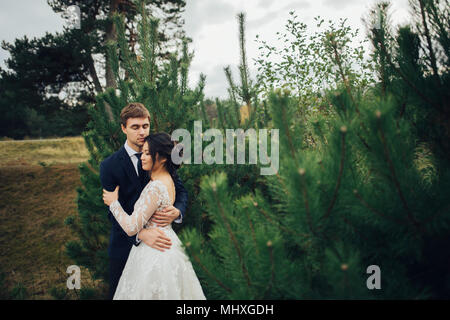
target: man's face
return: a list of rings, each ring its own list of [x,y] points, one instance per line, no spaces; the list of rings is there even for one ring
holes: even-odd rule
[[[137,151],[141,150],[144,144],[145,138],[149,135],[150,125],[149,120],[146,116],[145,118],[130,118],[127,120],[126,127],[121,124],[122,131],[126,134],[128,143],[131,147]]]

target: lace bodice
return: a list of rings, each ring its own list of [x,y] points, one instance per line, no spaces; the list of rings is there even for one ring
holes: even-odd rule
[[[137,234],[143,228],[152,225],[148,222],[155,211],[160,211],[171,204],[168,191],[166,186],[161,180],[151,180],[143,190],[139,198],[135,204],[133,213],[129,215],[124,211],[118,200],[114,201],[109,208],[115,218],[125,232],[130,236]]]

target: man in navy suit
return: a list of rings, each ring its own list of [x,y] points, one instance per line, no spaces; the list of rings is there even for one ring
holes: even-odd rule
[[[122,131],[127,137],[125,144],[116,152],[104,160],[100,165],[100,177],[103,188],[111,192],[119,185],[119,201],[125,211],[130,215],[133,211],[135,202],[137,201],[143,189],[149,181],[148,172],[143,171],[140,160],[141,151],[144,144],[145,137],[149,135],[150,123],[150,116],[148,111],[142,103],[131,103],[122,109],[120,117]],[[108,217],[112,224],[108,251],[110,267],[109,272],[110,283],[109,294],[109,300],[113,297],[132,246],[138,246],[142,240],[146,245],[162,251],[171,247],[171,240],[165,236],[163,231],[157,228],[142,229],[136,236],[130,237],[125,233],[109,211]],[[187,207],[188,195],[180,179],[178,178],[174,182],[176,190],[176,197],[174,205],[167,208],[162,212],[155,212],[150,220],[160,226],[165,226],[173,222],[181,223]]]

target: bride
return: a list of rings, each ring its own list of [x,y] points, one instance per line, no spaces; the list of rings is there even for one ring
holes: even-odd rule
[[[160,228],[172,242],[171,248],[163,252],[143,244],[132,247],[114,296],[113,300],[129,299],[136,300],[141,299],[150,300],[202,300],[206,299],[198,279],[178,237],[170,225]],[[157,133],[148,136],[143,147],[143,152],[141,158],[143,170],[149,171],[150,181],[143,190],[134,207],[133,213],[129,216],[122,208],[118,200],[118,186],[113,192],[103,191],[103,199],[117,221],[129,237],[136,234],[143,228],[158,227],[149,221],[153,213],[173,204],[175,200],[175,187],[172,177],[176,175],[176,171],[179,166],[174,164],[171,159],[171,154],[175,144],[167,133]]]

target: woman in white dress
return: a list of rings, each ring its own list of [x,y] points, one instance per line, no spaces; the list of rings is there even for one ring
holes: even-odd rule
[[[130,236],[136,235],[143,228],[158,227],[173,241],[171,248],[163,252],[148,246],[144,243],[132,247],[114,296],[114,300],[130,299],[135,300],[202,300],[206,299],[198,279],[178,237],[170,225],[163,227],[159,227],[149,221],[153,213],[173,204],[175,200],[175,186],[172,178],[176,173],[178,166],[173,163],[171,157],[174,143],[168,133],[156,133],[147,137],[143,148],[141,159],[143,169],[150,172],[150,181],[143,190],[134,207],[134,212],[130,216],[123,210],[118,200],[118,186],[114,192],[103,191],[103,199],[124,231]]]

